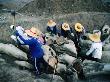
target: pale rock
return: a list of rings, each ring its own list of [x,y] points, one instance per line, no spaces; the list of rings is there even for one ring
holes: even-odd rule
[[[73,42],[70,40],[68,40],[69,43],[68,44],[64,44],[63,47],[64,48],[72,53],[71,56],[73,56],[77,57],[77,53],[76,48],[74,42]]]
[[[64,81],[60,76],[52,74],[44,74],[40,75],[40,76],[36,78],[37,79],[33,81],[35,82],[64,82]]]
[[[20,66],[25,67],[29,69],[33,69],[33,65],[25,61],[20,61],[16,60],[15,62],[14,60],[14,63]]]
[[[103,70],[104,71],[109,71],[110,73],[110,64],[105,64]]]
[[[66,72],[67,67],[66,66],[66,65],[59,63],[58,62],[56,70],[58,73],[61,73],[64,72],[62,73]]]
[[[103,51],[110,51],[110,42],[109,44],[105,44],[103,47]]]
[[[50,46],[46,45],[42,45],[42,48],[44,52],[44,56],[43,57],[46,62],[48,62],[49,58],[57,55],[56,54],[55,52]]]
[[[110,63],[110,51],[102,51],[102,53],[101,62],[106,63]]]
[[[29,59],[27,58],[27,54],[13,45],[11,44],[6,44],[0,43],[0,52],[1,52],[14,57],[18,59],[25,60]]]
[[[72,65],[74,63],[72,62],[76,60],[76,58],[68,55],[66,54],[64,54],[59,56],[59,61],[64,62],[65,62],[70,65]]]

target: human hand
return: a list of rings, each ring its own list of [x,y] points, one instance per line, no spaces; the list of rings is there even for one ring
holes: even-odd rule
[[[13,29],[14,29],[14,25],[11,25],[10,28]]]
[[[10,39],[13,39],[16,43],[17,41],[16,36],[14,35],[9,36],[12,38]]]
[[[20,30],[24,31],[24,28],[20,26],[18,26],[17,25],[16,30]]]

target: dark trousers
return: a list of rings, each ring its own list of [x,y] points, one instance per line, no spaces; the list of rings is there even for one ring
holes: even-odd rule
[[[44,57],[40,58],[34,58],[32,61],[32,63],[36,72],[37,75],[42,74],[40,73],[46,71],[46,69],[48,65],[43,58]],[[43,70],[41,67],[41,63],[43,66]]]
[[[100,62],[100,59],[92,57],[92,54],[88,55],[90,56],[85,55],[81,56],[83,62],[85,59],[94,61],[99,62]]]

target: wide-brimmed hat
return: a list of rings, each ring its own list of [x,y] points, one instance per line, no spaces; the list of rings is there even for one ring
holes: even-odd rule
[[[37,37],[41,34],[40,30],[36,29],[38,28],[33,27],[30,29],[25,30],[26,34],[33,37]]]
[[[84,27],[82,27],[84,26],[79,23],[76,23],[75,26],[75,30],[78,32],[82,32]]]
[[[100,34],[96,33],[92,34],[89,34],[90,41],[91,40],[95,42],[100,42],[101,41],[100,38]]]
[[[56,24],[53,20],[49,20],[47,24],[47,26],[51,26],[50,27],[57,25]]]
[[[70,30],[69,24],[67,23],[63,23],[62,26],[63,30],[64,30],[67,31],[65,30]]]
[[[96,33],[98,33],[101,37],[101,31],[99,30],[93,30],[93,34]]]

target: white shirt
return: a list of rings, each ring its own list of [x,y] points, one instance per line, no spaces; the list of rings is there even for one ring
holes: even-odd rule
[[[97,42],[99,43],[93,42],[90,49],[86,54],[86,55],[90,55],[92,52],[92,57],[96,58],[101,59],[102,53],[102,42]]]

